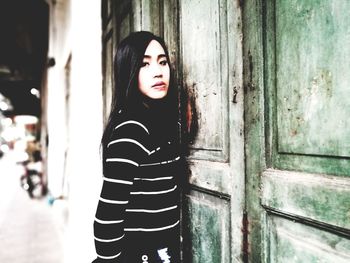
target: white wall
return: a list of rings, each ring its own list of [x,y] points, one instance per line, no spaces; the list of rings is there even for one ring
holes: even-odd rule
[[[73,107],[71,117],[71,140],[72,157],[70,169],[71,177],[70,185],[71,189],[70,194],[70,235],[68,247],[72,249],[68,255],[69,262],[91,262],[95,254],[93,244],[93,221],[99,193],[102,173],[99,151],[100,140],[102,132],[102,80],[101,59],[102,55],[101,46],[101,32],[100,1],[95,0],[83,1],[78,1],[74,0],[72,6],[72,33],[74,41],[72,43],[72,87],[71,100]]]
[[[70,40],[70,23],[70,1],[57,1],[55,5],[50,4],[50,20],[49,47],[48,56],[55,59],[56,65],[48,69],[48,81],[47,85],[48,89],[47,118],[49,139],[48,156],[48,186],[51,194],[55,197],[62,195],[62,184],[64,169],[64,154],[66,146],[65,142],[67,134],[66,131],[65,114],[63,114],[65,110],[65,86],[64,69],[71,51]]]
[[[101,59],[102,55],[101,46],[101,2],[94,0],[62,0],[57,2],[53,9],[50,27],[50,45],[49,56],[54,57],[56,61],[56,65],[48,70],[48,130],[49,134],[48,167],[49,190],[55,196],[59,196],[62,191],[62,182],[64,170],[64,155],[66,136],[69,135],[69,152],[66,172],[69,183],[69,188],[67,205],[68,211],[68,223],[65,229],[65,263],[90,262],[95,258],[93,232],[93,221],[101,185],[102,170],[99,151],[99,146],[102,133],[102,80]],[[71,61],[69,134],[65,125],[64,106],[64,68],[71,53]]]

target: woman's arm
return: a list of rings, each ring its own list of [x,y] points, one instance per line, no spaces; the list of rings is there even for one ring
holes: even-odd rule
[[[117,127],[109,143],[105,153],[105,168],[102,188],[96,214],[94,225],[95,247],[98,258],[93,262],[122,262],[121,259],[123,257],[125,233],[124,232],[124,226],[125,210],[128,205],[134,177],[138,176],[139,164],[148,154],[145,144],[148,134],[148,130],[134,122],[129,122]]]

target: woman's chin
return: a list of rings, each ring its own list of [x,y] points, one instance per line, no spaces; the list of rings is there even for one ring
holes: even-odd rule
[[[167,94],[167,91],[166,90],[162,91],[164,90],[160,91],[155,91],[148,95],[150,96],[147,96],[151,99],[157,100],[165,98]]]

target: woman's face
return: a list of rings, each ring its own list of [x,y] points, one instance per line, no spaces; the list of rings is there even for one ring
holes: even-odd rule
[[[170,74],[170,70],[168,62],[163,48],[157,40],[152,40],[149,44],[145,52],[142,65],[141,66],[138,77],[138,87],[141,93],[146,96],[152,99],[162,99],[167,95],[169,86]]]

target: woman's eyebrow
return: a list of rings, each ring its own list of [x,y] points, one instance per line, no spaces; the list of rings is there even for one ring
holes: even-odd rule
[[[159,59],[166,57],[166,55],[164,54],[159,54],[158,56],[158,60]],[[144,58],[144,59],[147,58],[145,59],[150,59],[153,57],[150,55],[146,55],[145,53]]]

